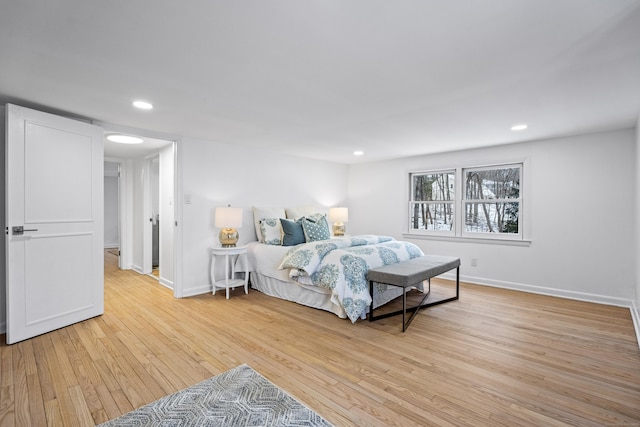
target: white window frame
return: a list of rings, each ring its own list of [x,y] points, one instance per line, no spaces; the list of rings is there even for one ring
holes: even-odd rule
[[[515,162],[513,163],[500,164],[478,167],[469,167],[461,168],[461,180],[462,190],[460,194],[460,217],[458,217],[460,226],[460,236],[464,237],[507,240],[523,240],[522,216],[522,189],[523,173],[524,167],[523,162]],[[464,213],[467,204],[474,203],[513,203],[518,202],[518,233],[481,232],[465,231],[466,227]],[[466,199],[467,187],[466,173],[469,171],[480,171],[500,169],[505,169],[508,168],[518,168],[520,177],[519,198],[489,199]]]
[[[455,168],[429,171],[411,172],[409,175],[409,192],[408,215],[408,227],[411,234],[456,236],[456,230],[459,226],[457,214],[458,205],[457,200],[459,188],[459,179],[458,174]],[[426,175],[447,174],[452,173],[454,174],[454,198],[450,201],[437,200],[431,201],[414,200],[414,196],[413,179],[414,175]],[[454,212],[451,230],[437,230],[415,229],[412,228],[412,214],[414,205],[419,203],[428,204],[451,204]]]
[[[408,201],[406,205],[407,231],[403,234],[409,238],[421,238],[439,240],[462,241],[520,245],[523,244],[527,245],[531,244],[530,233],[529,207],[524,201],[530,194],[528,174],[530,169],[528,164],[530,160],[526,159],[461,166],[439,169],[427,169],[408,172],[408,192],[407,197]],[[464,171],[473,170],[504,168],[518,166],[520,170],[520,190],[518,199],[503,199],[508,202],[518,201],[519,205],[518,233],[494,233],[472,232],[465,231],[464,216],[464,206],[466,194]],[[411,205],[416,202],[413,198],[412,180],[414,175],[421,174],[435,174],[455,171],[454,222],[455,224],[452,231],[427,230],[416,230],[411,228]],[[495,202],[496,198],[491,200]]]

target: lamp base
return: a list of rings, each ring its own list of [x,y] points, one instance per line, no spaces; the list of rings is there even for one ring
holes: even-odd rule
[[[346,228],[343,222],[335,222],[333,226],[333,232],[334,236],[339,237],[341,237],[345,235]]]
[[[234,228],[222,228],[219,235],[219,240],[222,247],[235,247],[239,239],[239,235],[238,231]]]

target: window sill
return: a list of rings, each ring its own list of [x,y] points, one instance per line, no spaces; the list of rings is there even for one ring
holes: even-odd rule
[[[470,237],[450,236],[452,235],[444,236],[421,234],[403,233],[402,236],[407,240],[415,239],[418,240],[427,240],[442,241],[466,243],[491,244],[509,246],[520,246],[522,247],[531,245],[531,240],[526,240],[498,239],[494,239],[483,237]]]

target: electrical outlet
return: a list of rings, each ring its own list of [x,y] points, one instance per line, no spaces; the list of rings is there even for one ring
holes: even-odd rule
[[[478,263],[478,259],[476,258],[472,258],[470,264],[473,267],[477,267]]]

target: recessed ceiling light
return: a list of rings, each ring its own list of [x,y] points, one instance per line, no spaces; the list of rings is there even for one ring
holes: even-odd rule
[[[107,139],[113,142],[125,144],[139,144],[143,142],[142,138],[127,135],[117,134],[112,134],[107,136]]]
[[[153,105],[150,103],[145,101],[139,100],[137,100],[133,102],[133,104],[136,108],[148,110],[151,109],[153,109]]]
[[[353,154],[353,155],[357,156],[361,156],[365,153],[363,151],[357,150],[358,151],[354,151]]]
[[[519,131],[527,129],[529,127],[525,124],[516,124],[518,125],[513,125],[511,128],[512,131]]]

